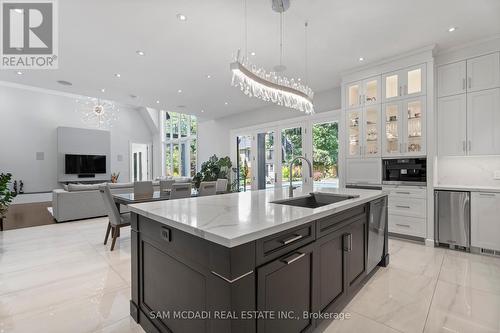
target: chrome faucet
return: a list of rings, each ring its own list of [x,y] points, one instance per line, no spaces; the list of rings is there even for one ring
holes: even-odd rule
[[[296,157],[291,161],[289,169],[289,196],[290,198],[293,197],[293,192],[294,188],[292,184],[292,178],[293,174],[292,169],[295,162],[296,161],[300,159],[301,159],[307,162],[309,169],[309,177],[311,178],[313,177],[312,170],[312,165],[310,161],[306,158],[302,156],[298,156],[300,157]]]

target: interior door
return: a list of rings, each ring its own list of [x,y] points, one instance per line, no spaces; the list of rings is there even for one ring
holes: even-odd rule
[[[130,147],[131,151],[130,155],[130,177],[131,181],[144,181],[152,179],[151,170],[150,157],[151,153],[151,149],[149,144],[131,143]]]
[[[438,99],[437,120],[437,153],[441,156],[465,156],[467,153],[467,102],[466,94],[459,94]]]
[[[479,91],[467,94],[467,117],[468,149],[469,155],[499,155],[500,153],[500,123],[500,88],[492,89]]]

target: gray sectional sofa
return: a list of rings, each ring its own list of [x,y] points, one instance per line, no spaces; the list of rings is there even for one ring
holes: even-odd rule
[[[106,216],[107,212],[98,187],[104,184],[74,184],[64,185],[64,189],[55,189],[52,194],[53,198],[52,203],[53,216],[56,221],[60,222]],[[129,193],[133,192],[134,184],[132,183],[109,183],[110,187],[112,193]],[[190,182],[192,178],[184,177],[174,177],[176,182]],[[159,191],[159,181],[153,181],[155,191]]]

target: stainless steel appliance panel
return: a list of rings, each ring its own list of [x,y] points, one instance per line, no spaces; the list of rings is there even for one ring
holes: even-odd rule
[[[387,222],[387,197],[384,197],[370,203],[370,208],[368,230],[368,250],[367,271],[370,272],[375,268],[382,259],[384,254],[385,238],[385,230]]]
[[[437,241],[440,243],[468,248],[470,247],[470,192],[444,191],[435,191],[435,214],[436,236]]]

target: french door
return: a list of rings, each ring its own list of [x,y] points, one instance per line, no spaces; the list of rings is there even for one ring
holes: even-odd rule
[[[290,122],[274,126],[242,130],[233,137],[236,142],[235,156],[236,162],[236,182],[240,191],[256,190],[287,187],[290,183],[290,178],[293,187],[309,186],[338,187],[337,167],[338,161],[338,120],[325,117],[297,122]],[[295,160],[301,156],[306,157],[313,165],[312,177],[309,176],[308,166],[301,159]]]

